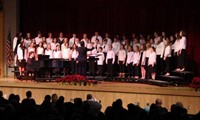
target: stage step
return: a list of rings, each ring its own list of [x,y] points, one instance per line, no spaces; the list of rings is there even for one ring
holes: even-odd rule
[[[171,84],[173,84],[177,86],[178,85],[184,84],[183,83],[183,78],[182,78],[178,76],[170,76],[172,75],[168,76],[164,75],[160,75],[156,77],[158,78],[157,79],[164,81],[166,81],[170,83]]]
[[[40,82],[44,82],[49,81],[49,82],[53,80],[55,80],[55,78],[35,78],[35,81]]]
[[[160,80],[156,80],[150,79],[146,81],[149,83],[147,84],[151,84],[161,86],[166,86],[171,85],[171,83],[167,81]]]
[[[18,74],[17,79],[22,81],[23,80],[34,80],[34,76],[19,76]]]
[[[187,84],[191,83],[194,76],[194,73],[190,71],[172,71],[171,75],[178,76],[182,78],[183,79],[182,84]]]

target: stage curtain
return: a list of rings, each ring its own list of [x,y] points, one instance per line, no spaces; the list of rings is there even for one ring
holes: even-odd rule
[[[69,38],[72,33],[77,33],[78,37],[82,37],[82,33],[89,33],[89,37],[93,36],[94,31],[99,31],[103,37],[106,32],[110,33],[111,37],[117,34],[121,35],[126,34],[129,38],[133,32],[138,34],[142,33],[146,34],[153,34],[154,31],[159,32],[165,31],[169,36],[183,29],[187,32],[187,40],[188,44],[187,48],[188,54],[188,69],[195,71],[196,75],[200,75],[200,57],[199,53],[200,49],[199,45],[200,43],[200,33],[199,35],[200,27],[200,20],[199,15],[200,7],[199,0],[184,0],[180,1],[174,0],[20,0],[20,30],[24,33],[31,32],[34,37],[39,29],[43,33],[43,36],[47,36],[47,32],[53,32],[56,36],[60,31],[64,32],[65,36]]]

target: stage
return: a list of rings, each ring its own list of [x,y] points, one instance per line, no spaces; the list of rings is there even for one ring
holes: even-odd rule
[[[12,93],[19,94],[22,100],[25,96],[26,91],[31,90],[33,93],[33,97],[36,100],[37,104],[41,104],[45,95],[50,94],[56,93],[60,96],[61,95],[65,97],[65,101],[73,101],[74,98],[79,97],[85,100],[87,94],[90,93],[97,99],[101,101],[102,105],[102,111],[104,111],[107,106],[111,106],[113,101],[119,98],[123,99],[123,105],[126,109],[127,104],[130,103],[139,104],[143,109],[147,103],[151,103],[155,102],[155,99],[160,98],[163,100],[163,104],[169,111],[171,105],[179,101],[183,103],[185,108],[188,110],[188,113],[193,114],[199,112],[200,108],[199,102],[200,100],[200,92],[196,92],[192,89],[188,87],[183,87],[179,86],[179,87],[174,86],[162,87],[151,85],[136,83],[111,82],[100,81],[98,84],[91,86],[81,86],[67,85],[59,83],[53,82],[38,82],[27,80],[29,81],[21,81],[16,79],[10,78],[0,78],[0,88],[4,93],[4,97],[8,98],[8,95]]]

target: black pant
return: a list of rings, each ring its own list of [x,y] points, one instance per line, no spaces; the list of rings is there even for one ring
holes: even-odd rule
[[[119,61],[119,71],[120,73],[124,73],[125,69],[124,71],[124,66],[123,61]]]
[[[135,63],[134,65],[134,76],[139,76],[139,64],[138,67]]]
[[[170,64],[171,66],[170,62],[171,58],[169,57],[167,57],[165,61],[166,67],[166,71],[167,73],[170,72],[171,68]]]
[[[170,67],[172,67],[169,69],[174,70],[176,69],[177,62],[176,60],[176,56],[173,49],[171,52],[171,57],[170,61],[171,65]]]
[[[89,69],[90,75],[93,75],[94,77],[95,73],[95,65],[96,63],[92,60],[90,60],[89,63]]]
[[[119,68],[118,61],[118,57],[119,56],[115,55],[115,59],[113,67],[113,76],[117,75],[115,74],[118,73],[119,73]]]
[[[162,57],[161,59],[161,55],[157,55],[156,57],[157,65],[158,65],[157,70],[157,74],[165,73],[164,72],[164,61]]]
[[[145,66],[146,74],[146,78],[148,78],[149,69],[148,64],[148,62],[149,58],[147,56],[145,59]]]
[[[181,69],[185,68],[186,62],[186,50],[184,49],[182,49],[179,59],[179,61],[180,69]]]
[[[128,63],[128,70],[129,76],[133,76],[133,67],[131,62],[129,65]]]
[[[108,75],[109,77],[113,77],[113,64],[112,63],[113,59],[108,59]]]
[[[102,76],[103,74],[103,65],[98,65],[98,70],[99,76]]]
[[[79,61],[78,64],[78,73],[81,75],[86,76],[86,65],[87,67],[86,63],[87,65],[86,61]]]
[[[71,60],[71,72],[72,74],[76,74],[77,72],[77,65],[75,60]]]

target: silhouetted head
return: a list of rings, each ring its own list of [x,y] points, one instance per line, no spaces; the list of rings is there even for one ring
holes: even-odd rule
[[[58,99],[58,98],[57,94],[52,94],[52,102],[56,102]]]
[[[50,102],[51,98],[51,96],[50,95],[46,95],[44,99],[46,99],[44,100]]]
[[[117,99],[116,101],[118,104],[118,105],[122,106],[123,104],[122,100],[121,99]]]
[[[33,97],[32,96],[32,92],[31,91],[27,91],[26,93],[26,97],[29,98]]]
[[[87,94],[87,100],[92,99],[93,98],[92,94]]]
[[[176,105],[182,108],[183,108],[183,103],[181,102],[177,102]]]
[[[156,106],[162,106],[162,100],[158,98],[158,100],[157,98],[155,102]]]

